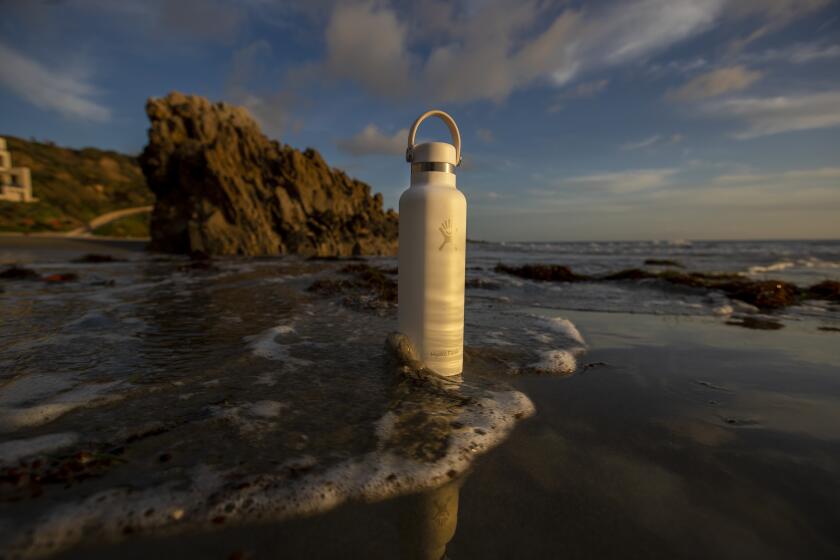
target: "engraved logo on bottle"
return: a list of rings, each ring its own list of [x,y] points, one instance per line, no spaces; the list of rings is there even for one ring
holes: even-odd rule
[[[451,223],[451,219],[449,217],[443,221],[439,227],[439,231],[443,238],[443,240],[438,250],[442,251],[446,245],[451,243],[454,248],[453,235],[454,230]]]

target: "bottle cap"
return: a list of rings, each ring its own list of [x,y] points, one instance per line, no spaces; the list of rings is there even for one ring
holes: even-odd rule
[[[457,125],[451,115],[439,110],[430,110],[419,117],[411,127],[408,137],[408,146],[406,152],[406,160],[412,164],[412,171],[425,172],[432,171],[454,173],[461,162],[461,139]],[[437,116],[447,125],[453,138],[454,146],[444,142],[430,142],[418,145],[414,144],[418,127],[423,121],[432,116]]]

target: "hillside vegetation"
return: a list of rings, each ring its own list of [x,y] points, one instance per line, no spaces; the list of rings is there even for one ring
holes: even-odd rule
[[[33,195],[40,200],[31,204],[0,201],[0,231],[36,232],[69,230],[84,225],[93,218],[109,211],[153,204],[154,196],[146,185],[145,179],[135,157],[116,152],[92,148],[74,149],[4,135],[12,156],[13,165],[30,167],[32,177]],[[147,217],[130,219],[131,227],[113,227],[109,233],[135,236],[148,234]]]

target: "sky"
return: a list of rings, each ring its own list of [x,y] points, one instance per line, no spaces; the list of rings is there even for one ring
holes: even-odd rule
[[[469,203],[468,235],[475,239],[530,241],[570,240],[840,238],[840,0],[752,0],[444,1],[103,0],[0,0],[0,132],[75,147],[92,146],[139,154],[146,142],[145,100],[177,90],[247,107],[268,136],[298,148],[315,147],[329,163],[370,184],[395,209],[410,175],[404,157],[408,125],[425,110],[436,107],[452,114],[462,131],[464,161],[457,180]],[[440,123],[429,121],[421,127],[420,140],[447,140],[449,131]]]

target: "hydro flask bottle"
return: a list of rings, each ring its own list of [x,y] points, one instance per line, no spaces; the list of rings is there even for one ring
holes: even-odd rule
[[[465,265],[467,204],[465,196],[457,190],[455,171],[461,161],[461,142],[459,130],[453,118],[443,111],[431,110],[420,116],[410,128],[406,158],[411,166],[411,186],[401,195],[399,203],[399,262],[398,275],[399,330],[413,342],[419,357],[429,369],[442,376],[459,375],[463,369]],[[417,129],[422,122],[432,116],[438,117],[446,123],[453,137],[454,145],[442,142],[430,142],[414,146]]]

